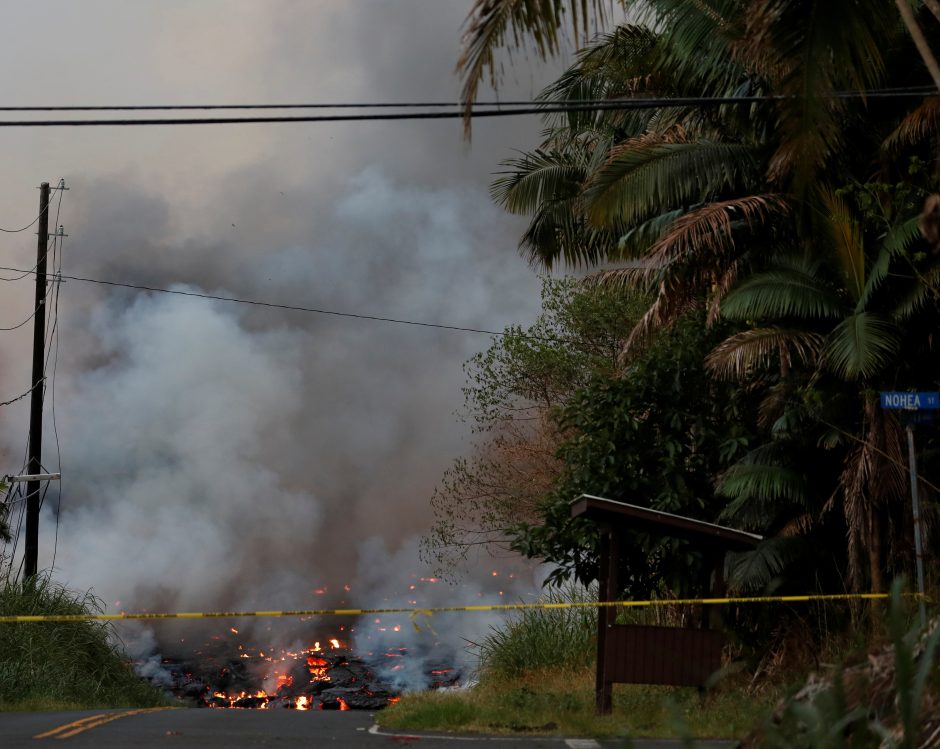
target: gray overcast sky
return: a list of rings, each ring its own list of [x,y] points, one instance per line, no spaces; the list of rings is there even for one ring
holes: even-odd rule
[[[360,561],[359,542],[378,537],[393,551],[429,526],[428,499],[443,470],[469,443],[468,426],[456,422],[464,360],[488,345],[488,337],[144,295],[69,282],[62,288],[55,410],[65,479],[56,569],[61,580],[95,589],[107,599],[177,605],[291,604],[311,584],[341,585]],[[487,186],[499,160],[535,143],[540,123],[530,117],[478,122],[470,145],[455,122],[267,125],[177,128],[1,129],[0,226],[22,225],[35,216],[39,181],[68,180],[61,221],[68,233],[63,272],[155,285],[183,284],[219,293],[346,311],[494,329],[533,319],[538,307],[538,280],[514,250],[522,225],[490,204]],[[0,36],[4,104],[104,104],[456,100],[459,84],[453,72],[467,0],[45,0],[41,3],[5,1]],[[29,328],[0,335],[0,401],[28,387]],[[1,472],[18,470],[26,433],[26,401],[0,410]],[[558,71],[522,58],[502,88],[502,96],[530,98]],[[32,284],[24,280],[0,288],[0,327],[20,322],[32,309]],[[28,232],[0,239],[1,265],[33,266],[36,238]],[[50,566],[52,516],[46,513],[40,567]],[[56,463],[51,435],[44,453],[48,466]]]

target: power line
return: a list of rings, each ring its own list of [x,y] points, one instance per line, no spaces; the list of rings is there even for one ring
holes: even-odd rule
[[[129,283],[55,273],[49,276],[50,280],[60,280],[73,281],[152,292],[168,294],[292,311],[406,325],[496,336],[518,336],[532,339],[558,341],[563,339],[528,335],[516,332],[496,331],[485,329],[401,319],[380,316],[346,312],[242,298]],[[4,267],[0,266],[0,270],[23,273],[21,269]]]
[[[289,110],[312,109],[375,109],[464,108],[465,101],[428,101],[424,102],[331,102],[299,103],[170,104],[120,105],[42,105],[0,106],[0,112],[44,112],[93,111],[97,112],[118,111],[202,111],[225,110]],[[476,101],[470,107],[542,107],[554,105],[600,105],[629,101],[645,101],[641,99],[573,99],[561,102],[547,99]],[[869,91],[849,91],[833,92],[832,97],[858,96],[863,97],[904,94],[912,96],[937,93],[933,86],[910,86],[873,89]],[[701,97],[701,101],[710,101],[715,97]],[[774,97],[763,97],[768,100]]]
[[[25,392],[11,399],[6,401],[0,402],[0,407],[10,405],[17,402],[30,395],[36,387],[44,383],[44,379],[36,383]]]
[[[0,120],[0,127],[176,126],[185,125],[257,124],[376,121],[432,120],[505,117],[525,115],[542,115],[556,113],[638,110],[690,106],[702,107],[777,102],[796,97],[766,95],[739,97],[672,97],[616,100],[585,104],[550,103],[532,107],[528,106],[478,110],[443,112],[407,112],[319,115],[277,115],[193,118],[189,117],[114,119]],[[836,92],[826,97],[831,99],[920,98],[935,92],[917,91],[872,91],[868,92]]]
[[[14,326],[10,327],[0,327],[0,332],[8,332],[16,330],[22,327],[35,317],[38,312],[40,308],[38,308],[24,320],[20,323]]]
[[[30,228],[38,222],[42,216],[43,211],[40,214],[24,227],[17,229],[8,229],[0,227],[0,232],[7,233],[18,233],[26,230]],[[63,179],[58,186],[52,189],[53,192],[60,189],[65,189],[61,186],[64,181]],[[15,280],[13,279],[0,279],[1,280]]]
[[[25,106],[0,106],[0,111],[20,112],[45,111],[181,111],[232,110],[280,110],[315,109],[379,109],[388,108],[401,109],[424,108],[456,108],[465,106],[461,101],[438,102],[386,102],[364,103],[284,103],[264,104],[250,103],[244,104],[124,105],[51,105]],[[516,101],[476,101],[473,106],[480,107],[503,107],[536,106],[548,103],[544,100],[535,99]],[[610,103],[612,99],[570,99],[566,103],[587,104],[597,104]],[[918,91],[923,93],[926,87],[919,87]]]

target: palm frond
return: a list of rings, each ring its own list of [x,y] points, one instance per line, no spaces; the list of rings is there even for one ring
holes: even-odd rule
[[[723,269],[720,276],[713,286],[711,291],[706,318],[706,325],[710,327],[714,325],[720,317],[721,304],[728,293],[737,285],[741,268],[741,262],[733,261]]]
[[[725,558],[725,574],[731,593],[752,593],[764,589],[793,561],[798,558],[802,551],[803,545],[790,537],[767,539],[759,543],[755,549],[743,552],[730,552]]]
[[[762,194],[714,202],[688,212],[674,222],[671,228],[650,250],[646,259],[654,261],[654,266],[664,267],[679,258],[688,258],[706,253],[714,257],[725,252],[734,245],[734,229],[740,226],[753,228],[775,215],[786,215],[789,209],[786,199],[779,194]]]
[[[821,192],[823,202],[827,209],[825,223],[847,288],[856,302],[863,296],[866,286],[866,260],[861,228],[858,222],[843,199],[827,188],[823,188]]]
[[[711,142],[700,140],[693,142],[664,142],[642,137],[629,141],[613,149],[607,162],[586,184],[584,196],[588,214],[593,222],[601,226],[615,224],[632,225],[662,211],[714,200],[727,190],[751,188],[759,179],[758,161],[754,149],[746,144]]]
[[[650,248],[675,222],[681,216],[687,211],[683,207],[670,211],[665,211],[633,227],[618,239],[618,249],[621,257],[632,258],[639,257],[648,252]]]
[[[745,330],[730,337],[718,345],[706,358],[706,368],[719,378],[735,380],[744,378],[753,372],[773,366],[777,362],[789,369],[795,360],[802,364],[811,364],[816,358],[824,340],[821,335],[800,329],[776,327],[766,327]]]
[[[619,255],[616,235],[589,225],[564,202],[553,203],[549,202],[541,205],[520,240],[519,247],[526,260],[535,268],[551,270],[561,261],[573,268],[595,266],[604,261],[616,260]]]
[[[873,377],[893,360],[900,348],[900,333],[896,326],[886,317],[872,312],[859,312],[851,315],[844,320],[830,333],[822,353],[822,361],[828,369],[844,379],[853,380]]]
[[[905,147],[917,144],[929,137],[935,136],[940,130],[940,96],[933,96],[927,98],[916,108],[904,117],[900,123],[890,135],[885,139],[883,147],[890,152],[897,151]]]
[[[733,56],[732,48],[743,32],[740,26],[743,17],[740,0],[653,0],[648,4],[652,12],[648,22],[654,27],[662,29],[659,68],[668,69],[675,80],[702,95],[730,94],[746,76],[746,71]]]
[[[672,89],[668,77],[659,71],[654,61],[658,35],[647,26],[626,23],[619,26],[611,33],[602,35],[578,53],[576,62],[563,73],[561,77],[541,92],[539,98],[547,102],[560,103],[582,100],[612,100],[641,95],[668,94]],[[638,135],[647,131],[652,110],[635,110],[579,111],[548,114],[544,117],[554,131],[564,129],[571,133],[616,129],[628,135]]]
[[[794,317],[805,319],[829,319],[841,316],[845,311],[836,293],[817,274],[814,269],[793,266],[777,268],[753,275],[728,294],[721,305],[721,317],[732,320],[775,319]]]
[[[766,447],[752,452],[742,461],[729,468],[719,479],[716,490],[720,495],[737,500],[755,500],[765,503],[777,503],[786,502],[803,505],[809,490],[806,478],[778,456],[778,450]],[[722,514],[723,517],[731,517],[737,514],[730,504]]]
[[[784,97],[777,101],[777,120],[782,138],[771,161],[770,174],[773,179],[791,179],[798,192],[805,189],[819,169],[825,165],[842,141],[843,131],[839,119],[845,106],[831,95],[841,89],[863,91],[877,83],[884,70],[882,50],[886,48],[887,33],[897,24],[888,3],[868,3],[861,5],[855,0],[752,0],[747,13],[746,39],[739,50],[747,66],[772,81],[774,92]]]
[[[500,164],[509,169],[497,172],[498,176],[491,184],[490,193],[493,200],[512,214],[533,214],[544,201],[570,200],[578,195],[581,183],[586,175],[585,165],[569,152],[547,151],[538,149],[519,158],[505,160]]]
[[[592,18],[600,25],[606,22],[610,0],[475,0],[465,21],[457,70],[462,77],[461,99],[464,104],[465,128],[469,134],[471,108],[480,86],[488,70],[490,79],[495,82],[498,74],[494,56],[498,47],[506,45],[517,48],[530,44],[542,59],[558,54],[562,46],[561,31],[566,10],[570,19],[575,38],[586,38],[590,32]]]
[[[892,312],[894,317],[901,321],[907,320],[924,308],[932,300],[937,301],[940,285],[940,266],[934,266],[917,275],[913,287],[899,299]]]

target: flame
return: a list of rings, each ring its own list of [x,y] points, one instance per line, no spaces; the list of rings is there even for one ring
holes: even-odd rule
[[[341,698],[337,698],[340,706],[340,710],[342,711],[346,711],[350,710],[350,709],[347,703],[340,697]]]
[[[308,696],[301,696],[296,698],[295,703],[295,708],[298,710],[310,710],[310,702]]]
[[[231,627],[230,630],[232,633],[237,634],[238,634],[238,629]]]
[[[325,659],[311,655],[307,657],[307,663],[308,669],[311,675],[311,681],[330,681],[330,677],[327,673],[327,669],[330,664]]]
[[[333,649],[339,649],[342,647],[340,642],[339,640],[334,638],[329,640],[330,644]]]
[[[280,690],[283,687],[290,687],[293,683],[293,676],[286,674],[278,674],[277,677],[276,687],[276,691]]]

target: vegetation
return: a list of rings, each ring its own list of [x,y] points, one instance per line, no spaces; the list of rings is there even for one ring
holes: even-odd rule
[[[460,691],[404,694],[400,703],[377,716],[383,726],[408,730],[453,730],[498,733],[526,733],[574,736],[630,736],[671,737],[689,734],[722,738],[743,737],[751,727],[763,720],[780,693],[775,689],[747,695],[739,685],[702,696],[694,689],[616,685],[613,715],[598,718],[595,713],[594,657],[597,620],[594,608],[568,609],[529,609],[509,618],[505,625],[494,629],[480,645],[481,667],[479,684]],[[596,592],[568,584],[559,589],[550,589],[544,600],[549,603],[596,601]]]
[[[568,672],[577,672],[593,661],[595,656],[597,623],[596,609],[591,608],[560,608],[556,609],[524,609],[508,618],[504,625],[493,629],[480,645],[480,669],[487,677],[509,679],[525,671],[556,668]],[[559,590],[550,590],[542,601],[548,603],[585,603],[597,600],[597,591],[570,584]]]
[[[0,623],[0,710],[70,709],[125,706],[142,707],[166,704],[163,694],[136,676],[111,643],[109,627],[100,623],[84,621],[47,623]],[[0,615],[77,615],[100,612],[100,605],[90,594],[76,594],[54,583],[48,577],[38,577],[26,582],[7,581],[0,589]]]
[[[400,703],[379,716],[381,725],[404,730],[454,730],[487,732],[609,736],[745,738],[743,747],[900,747],[909,748],[933,746],[940,731],[940,674],[935,665],[940,633],[940,619],[934,619],[927,630],[910,626],[911,617],[896,583],[887,618],[888,646],[871,651],[844,643],[823,657],[843,661],[843,666],[824,666],[808,679],[801,675],[802,664],[791,663],[786,673],[777,673],[773,682],[756,685],[749,675],[729,670],[701,697],[695,690],[637,685],[616,685],[614,692],[614,713],[600,718],[594,714],[593,664],[583,660],[595,622],[594,617],[559,616],[560,610],[531,610],[492,633],[484,647],[484,666],[479,684],[463,691],[406,694]],[[565,637],[577,644],[567,648],[558,644]],[[557,648],[558,658],[553,663],[547,655]]]
[[[497,48],[527,46],[543,58],[560,52],[566,24],[581,40],[603,28],[541,97],[548,104],[596,100],[675,99],[655,106],[546,114],[541,142],[507,161],[491,187],[495,202],[530,221],[519,242],[522,255],[537,269],[574,268],[591,274],[563,303],[599,292],[621,294],[630,314],[600,322],[621,346],[605,368],[575,358],[537,422],[553,455],[531,484],[525,466],[490,451],[493,464],[514,473],[484,537],[556,565],[555,582],[596,578],[596,530],[569,518],[568,502],[581,493],[598,494],[759,532],[767,539],[753,553],[728,555],[723,573],[731,592],[885,592],[891,578],[913,575],[913,548],[904,419],[879,407],[879,390],[940,390],[940,97],[930,96],[939,72],[930,49],[940,43],[940,3],[914,0],[652,0],[612,3],[553,0],[476,0],[468,20],[460,64],[468,105],[488,70],[495,79]],[[816,696],[791,703],[764,740],[786,746],[867,745],[917,746],[920,704],[936,707],[934,640],[915,653],[895,605],[889,625],[894,681],[876,697],[836,676]],[[791,644],[827,650],[854,629],[873,639],[881,624],[877,606],[862,629],[858,606],[834,615],[740,607],[728,617],[739,648],[754,655],[787,652]],[[620,576],[624,596],[696,595],[714,584],[695,551],[677,542],[633,535]],[[917,440],[928,570],[936,569],[940,438],[920,429]],[[457,536],[438,535],[439,549],[475,530],[473,513],[460,515],[472,493],[445,491],[437,495],[437,516],[459,517]],[[502,653],[524,652],[517,644],[549,623],[536,618],[515,622],[497,638]],[[526,667],[550,684],[539,663],[521,664],[518,684],[498,670],[483,676],[498,689],[523,689]],[[511,376],[496,410],[504,416],[530,400]],[[525,361],[502,348],[513,372],[538,372],[547,351]],[[448,698],[429,698],[428,709],[449,705]],[[768,672],[754,659],[755,679]],[[468,697],[482,711],[484,695]]]
[[[9,506],[8,501],[3,501],[0,505],[0,541],[5,543],[11,540],[8,516],[9,510]],[[1,478],[0,481],[0,494],[6,495],[9,487]]]
[[[817,749],[832,747],[897,747],[907,749],[934,746],[940,733],[940,677],[935,662],[940,635],[940,619],[934,619],[926,629],[916,626],[911,629],[900,596],[900,585],[895,583],[887,622],[891,643],[889,647],[868,655],[861,664],[837,669],[827,677],[811,679],[801,690],[787,700],[744,742],[744,746],[810,747]]]
[[[403,730],[462,731],[486,733],[523,733],[553,735],[603,737],[672,737],[690,735],[715,738],[740,738],[765,716],[773,704],[774,694],[746,695],[736,691],[717,692],[702,699],[696,690],[635,685],[616,685],[614,692],[614,711],[612,715],[598,717],[595,713],[594,668],[567,669],[554,667],[530,670],[515,675],[484,678],[479,685],[463,692],[409,693],[397,704],[377,715],[380,726]]]
[[[471,423],[478,442],[470,456],[459,458],[446,473],[431,502],[436,522],[423,544],[424,556],[439,566],[439,573],[446,576],[482,546],[508,546],[511,540],[510,527],[521,522],[538,523],[539,505],[562,469],[556,453],[567,431],[556,417],[580,387],[594,378],[610,379],[618,368],[617,357],[629,330],[642,312],[643,303],[612,289],[585,288],[573,279],[545,279],[542,288],[543,311],[536,323],[527,329],[512,326],[486,350],[465,364],[469,384],[464,388],[465,401],[464,418]]]
[[[536,147],[509,160],[493,184],[493,198],[509,211],[530,217],[519,248],[535,266],[592,268],[594,286],[618,292],[643,311],[614,335],[624,341],[613,369],[605,372],[582,366],[538,423],[549,424],[556,460],[523,498],[510,487],[498,522],[492,524],[517,550],[560,565],[558,577],[593,578],[594,531],[567,518],[566,501],[583,492],[614,496],[759,532],[769,540],[752,554],[728,559],[730,590],[758,592],[772,585],[801,591],[886,591],[888,578],[910,573],[913,563],[903,422],[877,404],[879,390],[937,389],[940,371],[935,332],[940,322],[940,252],[922,208],[939,190],[940,106],[936,97],[882,95],[932,83],[898,8],[881,0],[774,0],[651,0],[642,4],[625,2],[624,21],[583,48],[573,66],[542,94],[546,104],[598,99],[752,97],[746,104],[676,105],[546,115],[544,137]],[[474,4],[461,60],[469,98],[498,45],[531,43],[542,56],[557,53],[562,25],[573,21],[579,33],[614,19],[601,3],[503,0]],[[698,559],[683,546],[639,540],[624,576],[630,594],[693,593],[708,586]],[[940,445],[932,432],[918,438],[925,514],[935,520],[938,476],[929,458]],[[929,4],[914,3],[916,25],[935,43],[940,27]],[[451,491],[443,504],[459,507],[462,497]],[[519,401],[506,400],[500,408],[508,413]]]

